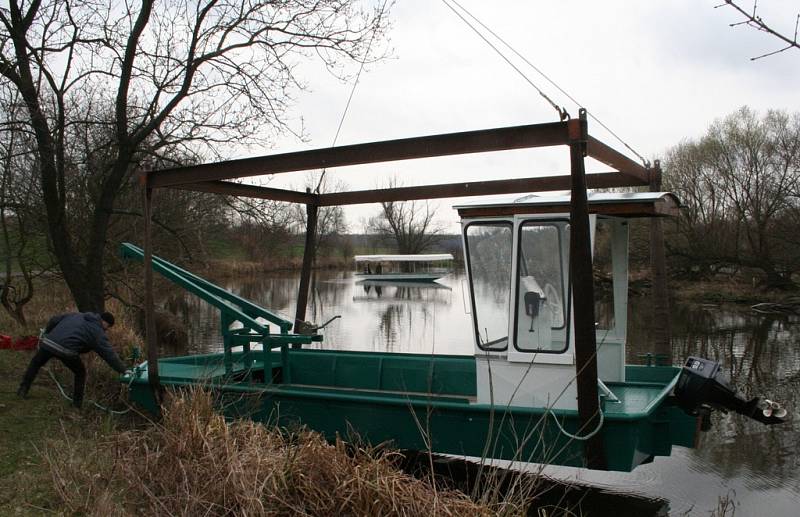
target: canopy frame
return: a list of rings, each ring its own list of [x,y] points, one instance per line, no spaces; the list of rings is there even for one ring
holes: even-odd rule
[[[153,189],[170,188],[306,204],[307,215],[306,241],[295,323],[304,322],[311,269],[316,248],[315,239],[318,207],[369,203],[559,190],[571,190],[571,266],[574,291],[593,301],[592,269],[586,194],[588,188],[599,188],[654,185],[660,182],[661,171],[657,163],[655,167],[643,166],[588,134],[586,112],[582,108],[577,119],[545,123],[425,136],[309,150],[143,172],[141,177],[146,215],[144,247],[146,337],[151,386],[159,402],[160,386],[157,369],[158,354],[155,338],[152,273],[151,208]],[[390,188],[321,194],[243,184],[231,181],[250,177],[384,162],[564,145],[569,148],[570,168],[569,174],[407,187]],[[593,302],[575,306],[576,368],[578,379],[578,405],[583,429],[594,429],[599,410]],[[604,468],[606,460],[600,432],[586,442],[585,454],[589,468]],[[586,155],[612,168],[613,172],[586,175],[584,163]]]

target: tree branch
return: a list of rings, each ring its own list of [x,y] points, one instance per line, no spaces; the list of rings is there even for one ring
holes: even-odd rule
[[[738,5],[732,0],[725,0],[725,4],[719,4],[714,8],[729,6],[739,12],[745,19],[740,22],[730,24],[731,28],[741,25],[746,25],[771,35],[783,41],[787,45],[781,49],[750,58],[753,61],[780,53],[792,48],[800,49],[800,45],[797,40],[798,30],[798,26],[800,23],[800,14],[797,15],[794,33],[794,37],[790,38],[778,32],[768,25],[757,13],[757,0],[754,0],[752,12],[748,12]]]

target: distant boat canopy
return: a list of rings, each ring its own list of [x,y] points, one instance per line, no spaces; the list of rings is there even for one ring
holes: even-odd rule
[[[354,259],[360,271],[355,276],[363,281],[416,282],[432,282],[450,273],[451,269],[450,264],[455,258],[450,254],[378,254],[376,255],[356,255]]]

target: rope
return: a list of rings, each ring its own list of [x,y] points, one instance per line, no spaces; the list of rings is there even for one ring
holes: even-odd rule
[[[558,84],[506,41],[464,7],[455,0],[449,0],[461,9],[471,18],[490,34],[498,40],[528,65],[559,91],[579,107],[585,106],[578,101]],[[634,149],[616,133],[612,130],[597,117],[587,110],[588,116],[591,118],[607,131],[638,158],[647,168],[651,163]],[[449,8],[458,14],[452,7],[448,5]],[[513,68],[522,74],[516,67]],[[465,22],[464,18],[459,15]],[[537,91],[541,92],[537,87]],[[481,36],[484,40],[489,42]],[[498,53],[500,52],[495,48]],[[441,0],[445,3],[445,0]],[[471,28],[475,29],[470,25]],[[504,59],[508,60],[503,56]]]
[[[95,401],[90,401],[95,407],[110,414],[121,415],[128,413],[131,409],[130,407],[125,409],[121,411],[112,409],[107,407],[100,404]],[[73,402],[73,400],[65,391],[63,387],[55,376],[53,372],[47,367],[47,371],[52,380],[54,381],[61,394],[64,398],[70,402]],[[131,375],[131,380],[128,384],[129,388],[136,376]]]
[[[561,433],[569,438],[580,441],[584,441],[589,439],[596,435],[602,428],[604,423],[604,414],[602,410],[598,406],[599,416],[600,416],[598,424],[594,430],[584,436],[580,436],[572,434],[568,432],[563,428],[555,414],[551,413],[556,424],[558,428]]]

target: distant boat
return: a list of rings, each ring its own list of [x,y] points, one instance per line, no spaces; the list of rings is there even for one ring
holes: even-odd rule
[[[444,254],[419,254],[391,255],[387,254],[377,255],[358,255],[354,257],[358,271],[356,277],[360,280],[374,280],[396,282],[432,282],[450,273],[452,269],[452,262],[454,258],[450,253]]]

